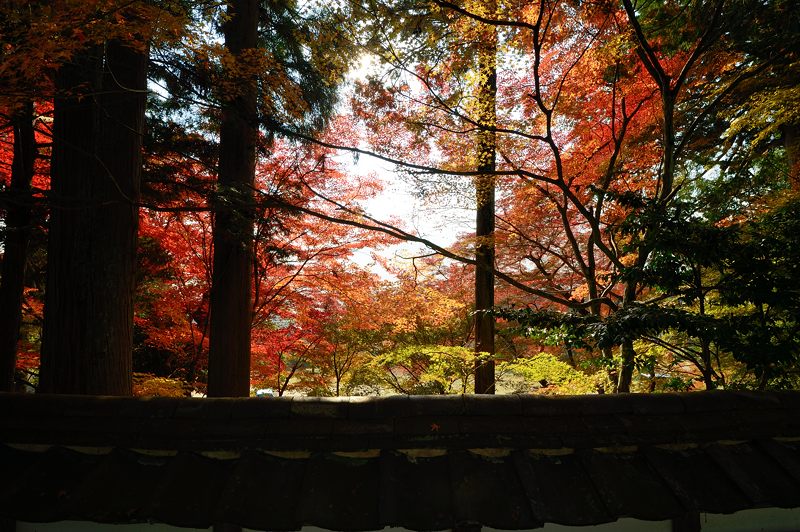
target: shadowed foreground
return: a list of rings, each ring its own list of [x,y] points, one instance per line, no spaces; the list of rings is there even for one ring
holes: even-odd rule
[[[548,522],[569,525],[601,524],[626,517],[647,520],[674,520],[674,530],[700,530],[699,513],[725,514],[752,508],[792,508],[800,506],[800,393],[752,393],[714,392],[685,394],[554,397],[522,396],[406,396],[340,399],[149,399],[31,395],[0,395],[0,467],[13,481],[2,486],[0,517],[33,522],[76,520],[112,523],[155,522],[204,528],[216,523],[230,523],[256,529],[290,530],[312,525],[335,530],[377,530],[389,525],[421,530],[483,526],[501,529],[531,529]]]

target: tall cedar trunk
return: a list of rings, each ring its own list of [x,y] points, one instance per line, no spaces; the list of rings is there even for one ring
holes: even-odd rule
[[[0,284],[0,391],[12,391],[16,388],[14,381],[17,347],[20,326],[23,289],[31,220],[30,190],[36,149],[33,122],[33,102],[25,102],[13,116],[12,121],[14,135],[13,156],[9,201],[6,209],[4,251]]]
[[[54,110],[54,141],[51,173],[54,202],[50,218],[47,283],[40,380],[40,391],[55,393],[130,395],[132,391],[133,290],[141,168],[141,151],[144,122],[147,52],[127,47],[119,41],[110,41],[102,47],[98,46],[80,53],[59,70],[56,79],[58,95]]]
[[[237,93],[230,96],[223,109],[220,136],[218,200],[215,204],[213,245],[214,249],[212,285],[210,296],[210,330],[208,396],[249,396],[251,308],[251,275],[253,247],[253,203],[252,192],[255,170],[257,134],[257,90],[255,78],[248,77],[237,85]],[[226,49],[234,57],[256,47],[258,20],[258,2],[254,0],[231,0],[228,11],[230,17],[224,29]]]
[[[794,124],[787,124],[782,127],[783,140],[789,168],[788,180],[792,191],[796,192],[800,192],[800,125]]]
[[[494,266],[495,252],[494,241],[495,219],[495,161],[496,141],[494,129],[496,122],[496,60],[497,36],[495,27],[487,25],[482,32],[478,55],[478,83],[476,92],[477,122],[483,129],[478,133],[477,146],[477,170],[480,174],[476,179],[476,261],[475,284],[475,352],[490,354],[488,360],[477,360],[475,370],[475,393],[486,394],[495,394],[495,319],[488,311],[494,306]],[[487,2],[484,9],[494,16],[493,2]]]

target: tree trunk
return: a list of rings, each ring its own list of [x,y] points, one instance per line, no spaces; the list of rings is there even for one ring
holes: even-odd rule
[[[710,343],[707,339],[701,339],[701,351],[703,366],[701,373],[702,373],[702,377],[706,390],[712,390],[717,388],[716,383],[714,380],[714,371],[712,365],[712,361]]]
[[[800,125],[792,124],[787,124],[780,128],[783,135],[783,139],[789,170],[788,179],[791,190],[795,192],[800,192]]]
[[[257,93],[256,80],[253,74],[238,82],[238,92],[224,103],[221,121],[218,196],[214,210],[214,249],[212,283],[210,298],[210,331],[208,396],[249,396],[252,297],[253,211],[252,192],[255,170],[257,134]],[[228,10],[229,19],[224,28],[226,49],[237,59],[243,52],[256,47],[258,20],[258,2],[254,0],[231,0]]]
[[[617,385],[616,393],[629,393],[632,381],[632,376],[635,364],[635,352],[632,340],[625,340],[620,347],[621,359],[621,366],[619,372],[619,379]]]
[[[712,365],[712,361],[710,345],[710,341],[705,338],[700,338],[702,367],[700,368],[703,381],[707,390],[711,390],[717,388],[713,379],[714,371]],[[701,316],[706,316],[705,295],[702,282],[702,270],[698,267],[693,267],[694,280],[694,284],[696,288],[696,297],[698,298],[699,310],[698,314]]]
[[[134,276],[141,169],[141,151],[144,123],[147,53],[127,46],[119,41],[110,41],[105,44],[80,53],[58,71],[54,118],[54,141],[51,173],[54,202],[51,214],[48,250],[48,265],[40,388],[42,392],[108,395],[130,395],[132,391],[132,349]]]
[[[617,387],[619,383],[619,367],[613,364],[609,364],[606,371],[609,380],[612,386],[611,393],[617,393]],[[602,358],[606,361],[613,361],[613,347],[601,347]]]
[[[482,32],[478,53],[478,82],[476,92],[477,111],[476,120],[480,127],[477,140],[477,171],[481,173],[476,179],[476,216],[475,327],[475,353],[488,353],[489,360],[476,360],[475,375],[475,394],[495,394],[495,319],[488,311],[494,306],[495,212],[495,161],[496,141],[494,129],[496,125],[496,66],[497,36],[495,27],[487,25]],[[490,16],[495,15],[494,2],[486,2],[483,7]]]
[[[33,105],[30,101],[24,103],[12,118],[14,135],[13,156],[9,200],[6,210],[4,252],[0,282],[0,391],[14,391],[17,347],[20,325],[25,272],[31,220],[30,189],[36,150],[33,121]]]
[[[629,393],[632,380],[633,372],[635,368],[635,359],[636,353],[634,348],[632,339],[628,339],[623,341],[620,347],[620,364],[617,383],[615,393]],[[630,303],[636,300],[637,290],[636,281],[631,280],[625,287],[623,299],[623,308]],[[640,267],[644,265],[641,257],[636,265]],[[647,255],[643,251],[642,255]]]

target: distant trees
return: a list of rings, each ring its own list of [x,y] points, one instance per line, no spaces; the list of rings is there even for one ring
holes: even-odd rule
[[[631,326],[628,335],[593,336],[604,323],[616,330],[645,303],[650,309],[671,300],[640,274],[654,262],[667,219],[686,198],[709,183],[743,179],[740,172],[755,172],[763,163],[754,154],[747,109],[758,101],[759,116],[781,116],[781,121],[791,125],[795,84],[772,72],[772,64],[794,64],[797,33],[782,23],[775,39],[744,56],[741,36],[756,30],[755,20],[769,21],[786,8],[781,1],[759,7],[746,17],[741,5],[722,1],[690,4],[681,1],[638,6],[626,0],[620,5],[613,2],[578,5],[545,1],[504,5],[492,16],[469,2],[435,2],[435,8],[405,7],[403,23],[413,27],[416,20],[435,21],[448,38],[473,21],[495,26],[504,52],[498,59],[497,150],[498,205],[495,236],[500,291],[520,290],[511,300],[531,308],[519,314],[524,332],[561,342],[566,355],[588,358],[606,366],[618,392],[630,391],[637,371],[655,376],[641,350],[649,349]],[[404,144],[377,144],[375,148],[419,178],[425,190],[437,191],[460,176],[472,177],[464,150],[470,133],[480,125],[470,111],[469,76],[464,75],[453,49],[466,50],[466,43],[451,44],[447,51],[424,39],[424,32],[417,31],[405,47],[387,47],[385,52],[398,74],[386,83],[365,85],[356,111],[373,131],[404,121]],[[780,188],[780,175],[726,216],[752,217],[757,204]],[[714,217],[699,200],[689,218],[717,225],[733,221]],[[439,254],[470,263],[468,252],[438,248]],[[574,320],[596,324],[576,336],[568,324]],[[784,171],[791,181],[791,149],[783,152]],[[773,139],[779,132],[763,123],[761,131]],[[778,93],[753,92],[754,87],[779,87]],[[735,101],[743,102],[733,116],[725,111]],[[772,95],[780,93],[789,110],[777,103]],[[791,126],[782,127],[784,140],[791,137]],[[701,359],[711,356],[707,348],[700,346]]]
[[[792,57],[793,40],[782,37],[760,47],[758,53],[746,53],[740,36],[754,30],[756,18],[764,23],[781,10],[779,1],[765,9],[770,15],[756,7],[746,16],[739,3],[715,2],[689,7],[680,2],[641,7],[624,1],[625,19],[632,32],[636,63],[648,80],[640,85],[619,86],[615,91],[627,104],[609,118],[618,117],[624,136],[612,135],[615,149],[609,176],[626,180],[627,188],[593,187],[586,203],[595,209],[605,201],[622,217],[606,218],[604,231],[610,238],[612,267],[587,285],[601,287],[613,304],[597,316],[574,312],[557,316],[547,312],[509,311],[502,315],[518,318],[526,335],[563,335],[572,346],[587,349],[620,347],[618,390],[631,390],[635,374],[655,388],[657,379],[686,387],[696,381],[706,387],[729,386],[788,386],[794,377],[781,381],[777,374],[790,375],[796,372],[795,348],[783,343],[780,352],[765,353],[780,342],[776,327],[767,334],[763,326],[779,311],[765,307],[762,299],[775,288],[749,293],[752,299],[732,298],[729,289],[741,282],[743,287],[762,277],[751,268],[744,276],[734,272],[745,264],[735,258],[755,240],[743,236],[757,231],[772,209],[783,210],[788,199],[782,189],[791,182],[791,154],[774,149],[781,133],[750,114],[756,101],[760,117],[774,113],[781,121],[794,114],[791,97],[778,105],[760,89],[785,85],[769,71],[785,57]],[[780,269],[782,252],[768,251],[767,238],[758,252],[751,247],[746,261],[763,269]],[[654,91],[642,100],[634,119],[629,121],[635,88]],[[615,76],[631,71],[630,58],[613,65]],[[783,332],[791,335],[795,325],[782,320]],[[760,143],[773,143],[768,156]],[[637,148],[636,157],[631,159],[628,146]],[[763,318],[759,326],[752,320],[755,313]],[[739,282],[727,284],[735,276]]]
[[[39,6],[34,2],[27,10],[11,3],[0,8],[0,31],[5,39],[2,61],[4,67],[0,73],[0,83],[4,88],[0,101],[0,119],[8,134],[4,140],[9,144],[2,149],[4,178],[0,180],[7,194],[0,203],[0,207],[5,213],[3,232],[3,258],[0,281],[0,391],[15,390],[15,375],[22,309],[24,285],[29,242],[32,231],[32,215],[33,201],[31,186],[38,157],[34,127],[35,115],[35,98],[42,95],[47,84],[42,78],[43,66],[25,57],[26,41]]]
[[[34,127],[34,107],[32,101],[24,101],[12,113],[13,145],[10,182],[8,187],[9,195],[6,206],[4,250],[0,283],[0,391],[14,391],[15,387],[16,353],[21,322],[22,304],[28,245],[31,231],[32,215],[31,183],[34,173],[34,165],[36,157],[36,145]]]

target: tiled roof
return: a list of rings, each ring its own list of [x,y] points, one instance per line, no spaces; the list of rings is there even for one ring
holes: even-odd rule
[[[230,523],[255,529],[292,530],[308,524],[335,530],[378,530],[390,525],[425,531],[477,524],[499,529],[530,529],[549,522],[576,525],[605,523],[623,517],[651,520],[685,519],[701,512],[726,513],[757,507],[800,507],[800,393],[705,393],[576,397],[504,396],[402,396],[368,399],[143,399],[70,396],[0,395],[0,469],[10,481],[0,486],[0,517],[26,521],[83,520],[101,522],[162,522],[179,526],[207,527],[214,523]]]

